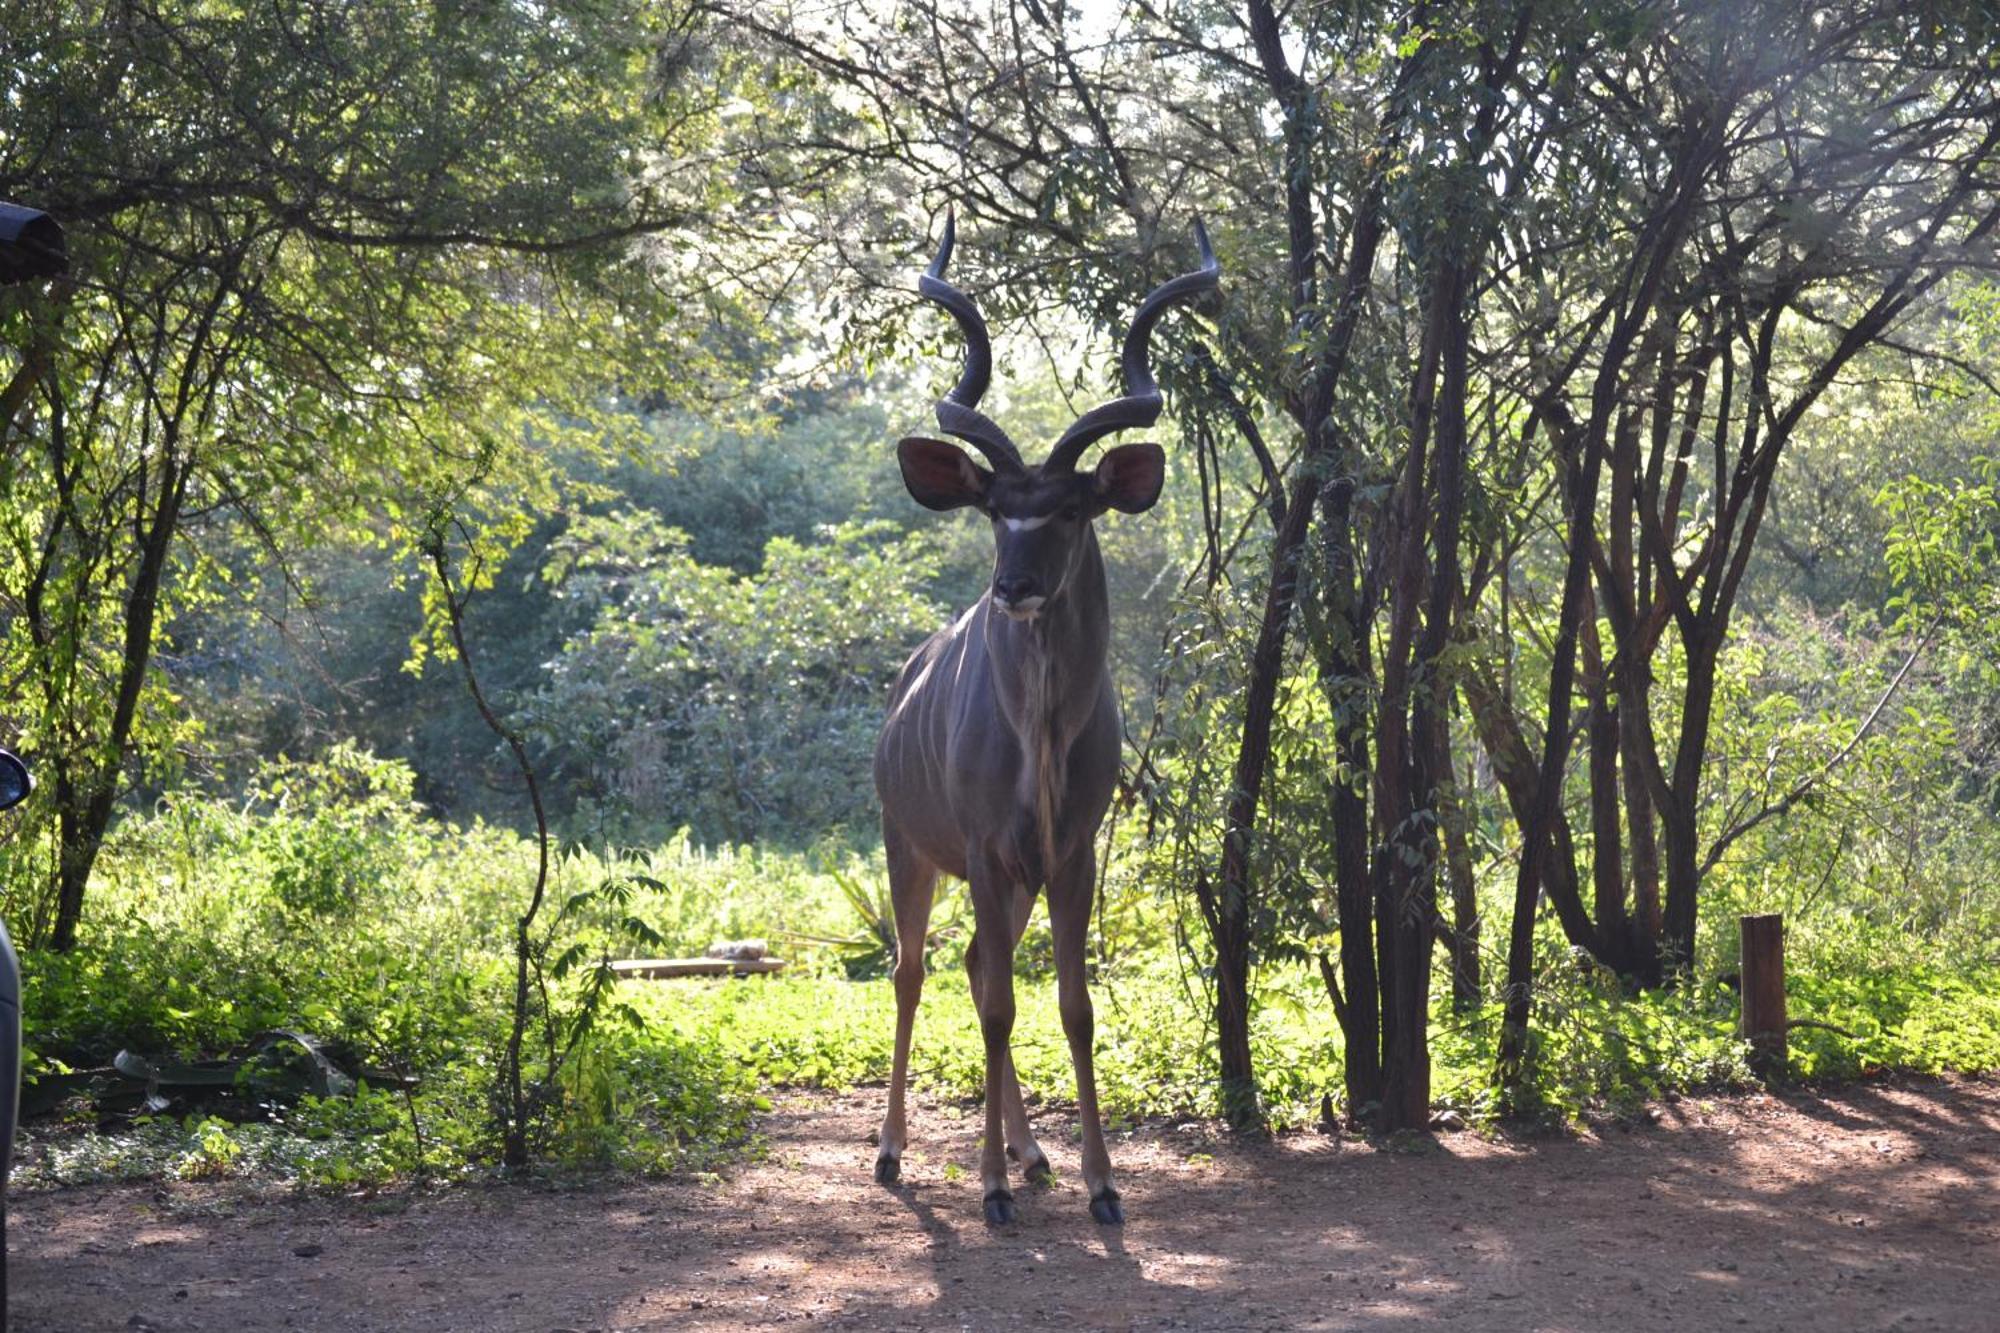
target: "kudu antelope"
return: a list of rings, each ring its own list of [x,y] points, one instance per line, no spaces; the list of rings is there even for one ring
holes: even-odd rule
[[[881,1132],[876,1179],[894,1184],[906,1142],[905,1092],[913,1022],[925,975],[925,944],[936,882],[941,873],[968,881],[976,928],[965,958],[986,1051],[985,1131],[981,1163],[985,1218],[996,1225],[1015,1220],[1003,1142],[1033,1184],[1051,1178],[1049,1160],[1032,1136],[1009,1052],[1014,1014],[1012,959],[1038,889],[1046,885],[1057,972],[1060,1013],[1075,1067],[1082,1132],[1082,1166],[1093,1218],[1109,1225],[1123,1222],[1098,1113],[1093,1072],[1093,1011],[1086,987],[1085,944],[1095,878],[1094,837],[1114,791],[1120,744],[1119,713],[1107,662],[1110,625],[1105,573],[1092,521],[1109,510],[1138,514],[1154,505],[1164,482],[1164,453],[1152,442],[1109,448],[1090,471],[1075,470],[1083,449],[1116,430],[1155,424],[1163,401],[1148,365],[1150,330],[1167,307],[1216,288],[1220,270],[1198,221],[1195,230],[1202,266],[1153,290],[1133,319],[1122,350],[1124,394],[1075,420],[1038,469],[1028,466],[1006,434],[976,408],[992,373],[988,329],[971,299],[943,278],[955,240],[949,218],[939,248],[918,289],[954,315],[968,344],[961,379],[934,409],[941,430],[975,447],[993,466],[982,469],[957,445],[918,436],[899,441],[898,458],[907,490],[934,511],[973,507],[990,519],[997,552],[990,588],[978,602],[916,650],[897,680],[874,760],[897,940],[897,1028],[888,1108]]]

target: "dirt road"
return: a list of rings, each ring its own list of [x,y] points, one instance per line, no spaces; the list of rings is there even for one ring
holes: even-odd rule
[[[1511,1143],[1449,1133],[1433,1151],[1398,1152],[1313,1135],[1242,1147],[1200,1125],[1152,1126],[1113,1141],[1130,1223],[1116,1231],[1089,1221],[1064,1123],[1050,1113],[1037,1126],[1066,1180],[1022,1196],[1021,1224],[992,1232],[979,1220],[974,1115],[951,1105],[918,1110],[902,1188],[885,1190],[869,1180],[880,1092],[789,1098],[765,1122],[769,1158],[718,1183],[662,1183],[581,1191],[466,1189],[414,1198],[263,1200],[219,1186],[94,1188],[25,1194],[13,1206],[13,1302],[17,1330],[512,1330],[723,1329],[801,1322],[843,1328],[1452,1329],[1590,1330],[1713,1329],[2000,1329],[2000,1080],[1878,1082],[1825,1093],[1676,1103],[1654,1127],[1576,1140]]]

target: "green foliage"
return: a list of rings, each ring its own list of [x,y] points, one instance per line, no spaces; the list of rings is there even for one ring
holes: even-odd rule
[[[505,714],[531,704],[569,640],[590,630],[601,608],[550,577],[578,554],[571,524],[622,510],[645,511],[688,534],[687,553],[700,564],[755,576],[773,536],[816,546],[831,525],[853,514],[921,522],[895,471],[886,415],[914,416],[922,405],[895,397],[887,408],[847,390],[834,394],[751,395],[711,420],[620,405],[605,439],[533,439],[529,446],[548,471],[551,491],[532,500],[532,527],[505,559],[487,558],[477,572],[491,581],[464,611],[484,687]],[[268,576],[269,552],[248,546],[228,550],[228,578],[256,603],[253,616],[235,599],[175,618],[173,666],[200,664],[198,677],[183,681],[183,711],[201,719],[209,775],[237,784],[245,779],[241,755],[316,754],[345,737],[408,762],[417,774],[416,795],[435,813],[463,822],[478,817],[526,831],[526,811],[492,735],[464,702],[462,681],[450,670],[407,671],[413,636],[430,648],[424,625],[421,560],[393,546],[339,543],[315,554],[304,601],[284,579]],[[983,574],[983,530],[949,527],[935,532],[945,549],[923,585],[938,601],[957,606],[977,595]],[[543,795],[557,824],[599,837],[626,820],[587,779],[560,770]],[[645,811],[639,830],[650,843],[674,827],[660,811]],[[811,843],[820,830],[805,829],[796,840]]]
[[[809,841],[844,828],[860,837],[873,823],[874,794],[868,765],[888,686],[914,646],[945,619],[945,611],[925,594],[938,562],[936,540],[925,534],[902,535],[887,524],[844,524],[810,545],[779,536],[766,545],[762,570],[747,576],[694,560],[687,537],[649,515],[627,512],[580,520],[557,546],[549,572],[564,597],[596,610],[592,627],[572,639],[522,720],[553,757],[556,778],[594,794],[600,826],[616,831],[686,825],[706,840],[739,841],[776,835]]]
[[[209,1172],[275,1169],[327,1184],[424,1172],[451,1175],[484,1169],[494,1154],[488,1109],[492,1070],[505,1033],[515,895],[533,861],[532,847],[504,830],[448,827],[424,817],[410,800],[410,771],[348,748],[315,765],[273,763],[257,778],[248,803],[176,791],[149,817],[125,821],[99,864],[100,924],[74,951],[23,953],[27,1080],[107,1065],[119,1049],[203,1057],[238,1051],[266,1029],[296,1028],[352,1053],[358,1062],[419,1081],[407,1100],[391,1085],[365,1089],[354,1099],[308,1099],[268,1124],[233,1127],[155,1119],[108,1144],[53,1135],[41,1176],[66,1180],[133,1169]],[[576,1055],[559,1086],[545,1090],[537,1131],[558,1165],[617,1164],[658,1171],[709,1159],[743,1135],[755,1090],[709,1037],[643,1027],[593,965],[550,967],[553,1008]],[[558,866],[553,884],[563,906],[541,946],[583,944],[575,963],[593,962],[632,932],[656,891],[635,882],[632,865],[572,857]],[[681,893],[710,905],[721,892],[697,873]],[[672,875],[670,854],[653,865]]]
[[[683,1033],[709,1032],[768,1083],[840,1089],[887,1079],[892,1052],[895,1014],[894,988],[886,977],[856,983],[837,971],[704,983],[642,994],[636,1003]],[[1098,1022],[1097,1076],[1106,1114],[1121,1118],[1206,1111],[1211,1082],[1199,1007],[1182,987],[1173,958],[1155,956],[1123,976],[1100,976],[1094,993]],[[936,961],[918,1020],[911,1067],[915,1085],[949,1097],[976,1098],[984,1086],[984,1048],[962,969],[954,957]],[[1014,1056],[1025,1090],[1042,1100],[1067,1101],[1074,1095],[1073,1070],[1057,1010],[1053,975],[1043,972],[1017,978]]]
[[[172,1],[135,6],[29,4],[2,34],[11,132],[0,145],[0,195],[45,206],[66,224],[73,278],[0,294],[0,601],[0,651],[10,665],[0,719],[54,779],[27,813],[33,839],[61,845],[41,862],[46,895],[16,921],[24,937],[69,943],[113,804],[135,778],[170,786],[201,724],[180,706],[204,665],[175,627],[272,582],[288,597],[313,595],[308,553],[329,542],[404,544],[433,500],[478,484],[488,495],[488,548],[521,538],[551,487],[537,439],[605,448],[616,377],[657,390],[719,378],[765,329],[710,286],[692,300],[634,253],[636,240],[727,215],[749,181],[696,166],[728,131],[715,94],[760,95],[759,66],[706,50],[691,16],[670,6],[584,3],[468,11],[445,23],[423,6],[311,9],[266,4],[220,7]]]
[[[248,803],[179,791],[121,828],[101,866],[102,928],[70,954],[25,954],[29,1080],[106,1063],[118,1048],[214,1056],[282,1025],[342,1044],[368,1063],[419,1080],[412,1094],[364,1081],[354,1098],[305,1098],[260,1122],[233,1124],[195,1106],[140,1120],[108,1136],[35,1121],[24,1159],[29,1183],[134,1175],[276,1174],[316,1186],[483,1172],[494,1162],[489,1100],[511,978],[511,925],[533,847],[503,830],[436,824],[411,804],[409,770],[348,749],[318,764],[275,763],[258,776]],[[764,848],[702,849],[683,836],[647,853],[566,852],[553,873],[555,916],[543,957],[559,1015],[590,1014],[544,1103],[538,1144],[553,1168],[662,1172],[708,1167],[740,1150],[762,1086],[849,1088],[887,1077],[895,1002],[888,978],[849,979],[859,896],[877,912],[881,862],[830,846],[799,855]],[[1789,909],[1792,1013],[1851,1031],[1794,1030],[1794,1073],[1809,1078],[1887,1069],[1978,1069],[2000,1064],[2000,959],[1965,953],[1950,967],[1938,961],[1938,929],[1808,896]],[[1715,982],[1637,995],[1574,956],[1548,921],[1538,936],[1540,1012],[1530,1057],[1528,1102],[1556,1121],[1630,1112],[1645,1098],[1745,1083],[1734,990]],[[1170,926],[1173,906],[1138,890],[1148,859],[1138,828],[1121,824],[1092,948],[1099,1090],[1111,1118],[1215,1113],[1207,980],[1184,966]],[[1260,970],[1253,1032],[1273,1123],[1308,1126],[1342,1087],[1341,1047],[1311,968],[1275,961]],[[962,971],[961,889],[946,890],[912,1065],[917,1084],[947,1098],[978,1097],[984,1052]],[[1433,1046],[1438,1100],[1478,1118],[1490,1114],[1498,1006],[1451,1014],[1442,975],[1434,980]],[[1046,955],[1024,949],[1017,973],[1016,1064],[1033,1097],[1066,1102],[1073,1078]],[[736,980],[609,983],[600,960],[623,951],[696,954],[714,939],[765,936],[793,964],[785,974]],[[1703,944],[1702,977],[1733,967],[1733,899],[1723,896]]]
[[[860,980],[887,975],[895,964],[897,944],[892,907],[885,875],[872,891],[864,887],[853,877],[835,872],[835,881],[860,924],[859,933],[841,949],[842,965],[849,979]]]
[[[1793,951],[1823,972],[1862,974],[1893,966],[1920,967],[1941,957],[1972,967],[2000,962],[1991,945],[2000,917],[1989,868],[2000,855],[2000,837],[1981,792],[1989,760],[1966,741],[1977,728],[1980,668],[1957,660],[1946,643],[1907,633],[1881,634],[1873,617],[1855,611],[1835,619],[1789,604],[1773,608],[1723,656],[1718,691],[1719,724],[1709,750],[1704,832],[1711,839],[1747,821],[1811,780],[1804,797],[1733,842],[1707,876],[1704,907],[1722,933],[1716,966],[1725,968],[1735,946],[1727,934],[1737,914],[1782,911],[1793,927]],[[1884,706],[1884,692],[1907,662],[1912,669]],[[1879,704],[1881,712],[1865,735],[1860,728]]]
[[[1837,974],[1809,973],[1788,976],[1787,1001],[1790,1016],[1850,1031],[1853,1036],[1819,1027],[1796,1027],[1789,1035],[1792,1070],[1804,1077],[1849,1077],[1902,1068],[1927,1073],[2000,1068],[2000,966],[1955,973],[1935,964]]]
[[[396,1047],[402,1058],[417,1062],[463,1027],[475,1009],[468,985],[477,970],[469,943],[498,928],[495,903],[460,899],[436,872],[453,842],[467,875],[488,873],[510,853],[504,839],[478,829],[458,840],[421,816],[409,799],[409,772],[350,750],[336,750],[324,764],[308,768],[279,761],[267,768],[250,803],[225,802],[190,790],[165,797],[153,817],[123,822],[107,849],[101,881],[110,900],[98,929],[75,952],[28,954],[25,1020],[37,1049],[76,1063],[125,1047],[188,1053],[236,1046],[260,1030],[286,1026]]]
[[[1532,1044],[1526,1108],[1559,1122],[1635,1113],[1645,1102],[1672,1094],[1751,1087],[1733,988],[1714,982],[1668,992],[1634,994],[1560,950],[1538,978],[1547,1011]],[[634,1004],[684,1035],[707,1034],[769,1084],[840,1089],[887,1079],[896,1001],[886,978],[856,983],[833,971],[643,991]],[[1894,1069],[1981,1070],[2000,1064],[2000,968],[1957,976],[1929,969],[1861,978],[1794,973],[1793,1010],[1859,1033],[1859,1041],[1810,1027],[1793,1032],[1793,1074],[1810,1078]],[[1097,978],[1097,1070],[1104,1113],[1115,1118],[1216,1115],[1213,1053],[1204,1034],[1205,996],[1190,994],[1171,957],[1154,954]],[[1256,1054],[1274,1127],[1303,1127],[1319,1121],[1322,1097],[1341,1095],[1340,1041],[1321,1020],[1317,976],[1275,965],[1260,974]],[[935,964],[919,1017],[912,1064],[914,1083],[942,1096],[977,1100],[983,1089],[983,1048],[968,993],[955,964]],[[1433,1018],[1437,1100],[1480,1119],[1496,1113],[1490,1078],[1500,1026],[1497,1004],[1470,1015],[1452,1014],[1443,990]],[[1072,1095],[1073,1074],[1047,974],[1017,978],[1016,1064],[1030,1096],[1063,1103]]]
[[[1975,461],[1972,479],[1957,485],[1913,475],[1885,488],[1877,502],[1890,524],[1884,557],[1898,588],[1889,605],[1911,626],[1935,619],[1989,633],[2000,610],[2000,592],[1996,592],[1995,573],[2000,571],[2000,460],[1988,458]]]
[[[919,415],[921,402],[908,394],[885,395],[888,403],[850,393],[790,396],[770,404],[769,419],[708,421],[682,412],[652,415],[643,422],[647,446],[639,459],[605,472],[604,485],[625,503],[688,535],[688,553],[697,561],[751,576],[763,566],[767,544],[777,536],[807,545],[819,540],[829,521],[888,519],[919,527],[919,513],[906,499],[894,461],[895,419]],[[653,459],[671,460],[671,470],[650,465]]]
[[[1646,1102],[1676,1092],[1750,1086],[1743,1044],[1736,1035],[1736,996],[1728,987],[1709,982],[1661,992],[1632,993],[1614,977],[1561,948],[1537,976],[1538,1018],[1530,1034],[1527,1079],[1511,1111],[1571,1123],[1587,1116],[1631,1114]],[[1490,1072],[1497,1054],[1501,1014],[1497,1004],[1470,1015],[1435,1014],[1434,1060],[1439,1064],[1438,1099],[1483,1116],[1498,1112]]]

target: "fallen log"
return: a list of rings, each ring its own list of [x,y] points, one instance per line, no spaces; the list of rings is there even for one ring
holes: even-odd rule
[[[744,975],[777,972],[786,965],[784,960],[766,957],[750,958],[704,958],[613,960],[610,965],[612,972],[621,978],[638,979],[661,979],[692,976]]]

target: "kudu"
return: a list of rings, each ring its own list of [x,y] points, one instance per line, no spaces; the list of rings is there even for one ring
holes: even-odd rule
[[[906,1142],[905,1093],[913,1023],[924,979],[927,928],[940,873],[968,881],[976,926],[965,959],[986,1051],[985,1132],[981,1160],[985,1218],[995,1225],[1015,1220],[1002,1139],[1033,1184],[1051,1179],[1049,1160],[1032,1136],[1012,1062],[1013,956],[1040,887],[1047,888],[1062,1020],[1077,1078],[1084,1178],[1094,1219],[1112,1225],[1123,1221],[1099,1118],[1093,1070],[1093,1013],[1085,976],[1086,934],[1095,881],[1094,838],[1114,790],[1122,729],[1107,660],[1110,625],[1105,573],[1092,522],[1110,509],[1139,514],[1154,505],[1164,482],[1164,453],[1156,443],[1126,444],[1107,450],[1090,472],[1074,468],[1084,448],[1115,430],[1155,424],[1163,401],[1148,365],[1150,330],[1167,307],[1216,288],[1220,271],[1200,222],[1194,227],[1202,266],[1153,290],[1133,319],[1122,350],[1124,395],[1091,410],[1068,427],[1039,468],[1028,467],[1002,429],[976,409],[992,372],[987,326],[970,298],[943,279],[955,239],[949,218],[937,254],[919,282],[919,292],[954,315],[968,344],[961,379],[934,409],[941,430],[975,447],[993,466],[988,472],[954,444],[916,436],[899,441],[898,455],[905,486],[920,504],[939,511],[972,506],[990,519],[997,553],[990,588],[979,601],[916,650],[896,682],[874,760],[897,940],[897,1029],[888,1107],[881,1133],[875,1178],[894,1184]]]

